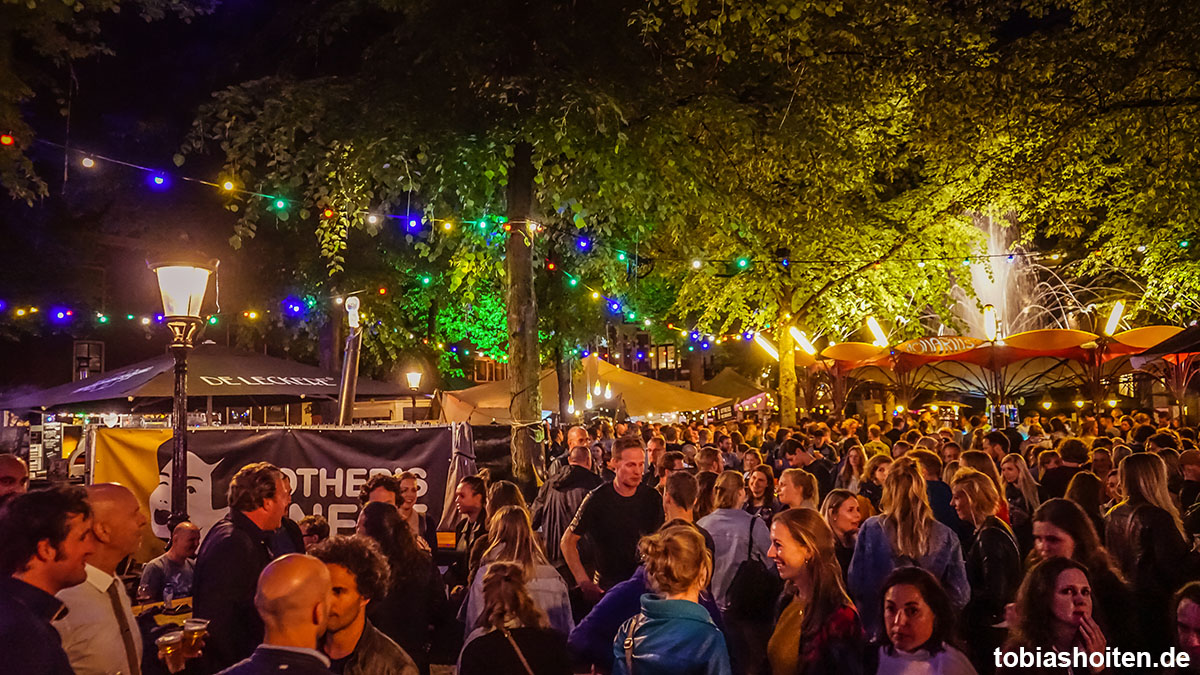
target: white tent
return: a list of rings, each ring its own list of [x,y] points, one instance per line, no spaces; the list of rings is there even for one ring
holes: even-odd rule
[[[583,369],[574,373],[571,394],[577,411],[584,411],[590,393],[594,408],[617,401],[630,417],[640,417],[685,411],[706,410],[727,402],[726,398],[691,391],[630,372],[601,360],[594,354],[583,359]],[[506,380],[488,383],[463,390],[443,392],[441,402],[443,420],[479,424],[512,422],[510,382]],[[543,410],[548,413],[558,408],[558,382],[554,369],[546,369],[539,376],[539,388]]]

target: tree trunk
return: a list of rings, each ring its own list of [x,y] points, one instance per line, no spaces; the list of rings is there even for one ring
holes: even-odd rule
[[[797,391],[797,379],[795,355],[793,342],[788,323],[782,319],[778,322],[777,341],[779,356],[779,392],[780,424],[784,427],[790,427],[796,425],[797,415],[796,395]]]
[[[540,367],[538,333],[538,314],[533,279],[532,235],[527,224],[532,214],[532,196],[534,173],[531,144],[519,142],[514,149],[513,163],[508,175],[507,216],[512,227],[506,246],[507,291],[506,295],[511,391],[513,398],[510,410],[514,419],[511,447],[513,476],[525,491],[537,486],[543,467],[542,451],[534,436],[539,430],[541,411],[539,384]]]
[[[697,350],[689,353],[688,361],[689,373],[689,385],[692,391],[699,391],[704,383],[704,368],[703,353]]]

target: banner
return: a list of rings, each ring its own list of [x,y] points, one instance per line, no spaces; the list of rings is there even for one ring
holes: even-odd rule
[[[188,431],[188,510],[191,518],[204,532],[227,513],[227,490],[234,473],[247,464],[266,460],[279,467],[290,480],[293,498],[288,516],[297,521],[309,514],[323,515],[329,522],[332,534],[353,534],[360,506],[358,499],[359,490],[371,475],[411,471],[418,476],[418,512],[428,512],[437,522],[442,520],[455,441],[452,425],[409,428],[231,428],[197,429]],[[154,537],[166,538],[170,506],[170,480],[173,443],[170,430],[97,429],[93,457],[92,482],[119,482],[131,488],[146,504]]]

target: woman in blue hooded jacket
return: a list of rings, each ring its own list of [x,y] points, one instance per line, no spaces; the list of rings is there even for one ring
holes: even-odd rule
[[[694,527],[676,524],[642,538],[639,544],[650,586],[657,593],[642,595],[641,612],[625,623],[618,632],[613,647],[613,675],[727,675],[732,672],[724,636],[698,601],[702,589],[707,585],[712,569],[712,560],[701,534]]]

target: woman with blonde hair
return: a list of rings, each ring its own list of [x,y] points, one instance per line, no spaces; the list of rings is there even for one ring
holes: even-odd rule
[[[461,608],[459,618],[469,630],[475,626],[485,606],[482,579],[489,566],[498,563],[509,563],[518,565],[522,568],[528,592],[536,604],[549,618],[549,626],[566,636],[574,626],[567,587],[560,574],[547,560],[540,543],[532,529],[529,512],[517,506],[504,506],[494,512],[490,520],[488,541],[492,542],[482,556],[479,572],[475,576],[466,599]]]
[[[953,505],[960,519],[971,527],[964,562],[972,596],[963,611],[964,624],[979,632],[971,642],[970,656],[980,671],[987,672],[993,667],[989,665],[993,650],[999,647],[1003,640],[1003,631],[992,628],[1005,619],[1005,607],[1014,597],[1021,580],[1021,557],[1015,537],[1007,524],[995,515],[1002,501],[989,476],[971,468],[960,468],[951,484]]]
[[[1010,522],[1022,554],[1026,554],[1032,547],[1032,516],[1042,501],[1039,492],[1040,487],[1032,475],[1024,458],[1020,454],[1012,453],[1003,457],[1000,466],[1004,497],[1008,507]]]
[[[656,593],[641,596],[641,612],[621,625],[613,645],[613,675],[650,675],[718,673],[732,673],[724,636],[698,601],[701,591],[707,584],[713,569],[713,561],[698,530],[687,523],[669,526],[640,540],[639,547],[649,585]]]
[[[715,557],[711,577],[711,590],[717,604],[723,612],[728,609],[730,601],[728,594],[730,585],[740,565],[752,555],[765,561],[769,544],[769,528],[766,522],[741,508],[746,500],[746,486],[741,474],[734,471],[725,471],[718,476],[714,490],[714,511],[695,523],[708,531],[713,540]]]
[[[567,675],[572,672],[564,636],[549,627],[547,618],[527,591],[524,568],[517,563],[500,562],[493,564],[481,575],[483,606],[460,655],[457,671],[460,675],[490,675],[494,673],[525,673],[541,675]]]
[[[816,508],[816,500],[818,492],[818,485],[816,477],[804,469],[788,468],[781,473],[778,485],[778,498],[782,508]]]
[[[915,461],[902,457],[893,463],[884,482],[880,515],[869,518],[861,525],[847,579],[850,592],[861,612],[864,626],[870,636],[876,635],[881,627],[878,612],[878,599],[884,581],[894,568],[906,565],[917,565],[931,572],[943,584],[957,608],[965,607],[970,595],[959,537],[951,529],[934,518],[928,500],[925,480]]]
[[[1105,543],[1138,600],[1136,610],[1139,614],[1147,649],[1162,650],[1169,646],[1172,627],[1168,621],[1168,608],[1171,595],[1184,581],[1184,561],[1192,547],[1167,487],[1166,465],[1155,453],[1134,453],[1122,460],[1118,468],[1123,500],[1111,509],[1105,518]]]
[[[1003,494],[1004,486],[995,462],[985,451],[972,451],[963,452],[960,458],[960,467],[968,467],[979,471],[992,480],[994,486],[998,494]],[[1002,499],[997,514],[999,518],[1007,523],[1011,521],[1007,501]]]
[[[771,675],[820,675],[859,671],[864,638],[858,615],[844,587],[841,566],[836,555],[834,533],[823,517],[811,509],[793,509],[778,514],[772,522],[770,555],[786,585],[775,626],[767,647]],[[850,495],[844,503],[856,503]]]

